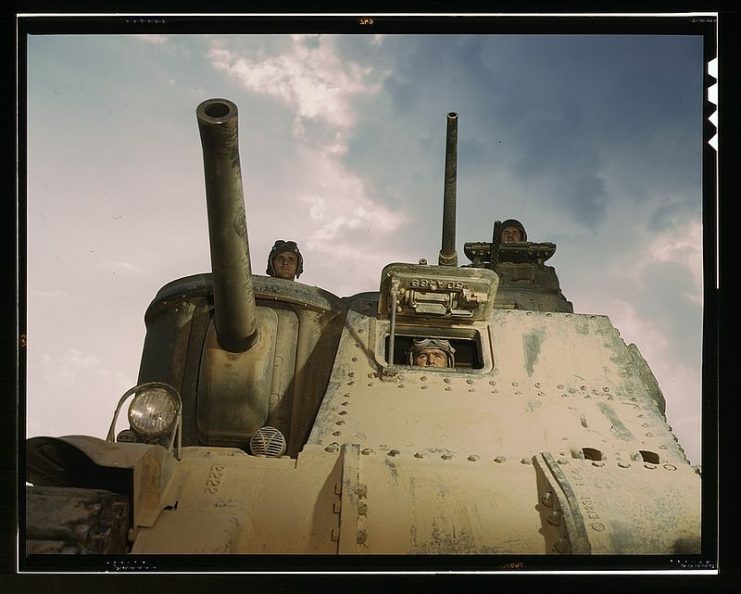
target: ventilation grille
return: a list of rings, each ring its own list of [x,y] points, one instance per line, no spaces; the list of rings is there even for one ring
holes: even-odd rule
[[[256,456],[275,457],[280,457],[286,452],[286,441],[282,433],[274,427],[270,426],[264,426],[255,432],[251,438],[249,444],[251,453]]]

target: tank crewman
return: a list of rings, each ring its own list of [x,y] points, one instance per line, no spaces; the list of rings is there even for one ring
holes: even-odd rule
[[[507,219],[502,224],[500,238],[501,243],[522,242],[527,241],[527,234],[522,223],[514,219]]]
[[[292,241],[277,240],[274,244],[269,254],[266,273],[272,277],[290,280],[294,280],[300,276],[303,271],[303,258],[296,243]]]
[[[451,368],[455,367],[455,361],[454,356],[455,350],[446,339],[413,339],[409,354],[409,364],[414,366],[429,367]]]

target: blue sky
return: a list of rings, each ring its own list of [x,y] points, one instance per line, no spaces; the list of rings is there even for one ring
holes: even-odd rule
[[[383,265],[393,261],[436,260],[440,242],[446,113],[459,112],[457,241],[460,262],[464,264],[463,242],[489,240],[494,219],[519,218],[533,241],[554,241],[559,247],[551,261],[576,312],[607,314],[626,342],[635,342],[655,372],[667,400],[668,418],[693,463],[700,463],[700,358],[702,323],[702,38],[697,36],[427,35],[70,35],[29,36],[27,69],[28,231],[28,436],[83,433],[104,436],[117,398],[136,382],[145,329],[142,315],[159,287],[176,278],[210,269],[201,150],[195,116],[196,105],[211,96],[232,99],[240,109],[240,143],[253,271],[263,274],[268,250],[276,238],[298,240],[307,263],[301,281],[343,295],[377,289]]]

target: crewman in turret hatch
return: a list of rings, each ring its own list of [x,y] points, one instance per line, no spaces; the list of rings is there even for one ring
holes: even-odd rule
[[[500,238],[501,243],[523,242],[527,240],[527,234],[522,223],[514,219],[507,219],[502,224]]]
[[[451,368],[455,367],[455,361],[454,357],[455,349],[450,345],[449,341],[442,339],[428,339],[413,339],[409,354],[409,364],[415,366],[428,367]]]
[[[266,273],[273,277],[288,280],[294,280],[298,278],[303,271],[303,258],[295,241],[276,240],[269,254]]]

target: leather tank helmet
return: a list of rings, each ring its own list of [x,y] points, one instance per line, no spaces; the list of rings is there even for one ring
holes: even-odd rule
[[[281,253],[286,252],[294,253],[297,257],[298,263],[295,277],[298,278],[303,271],[303,257],[297,245],[294,241],[277,240],[274,244],[269,254],[268,259],[266,273],[272,277],[276,277],[276,273],[273,264],[274,258]]]

